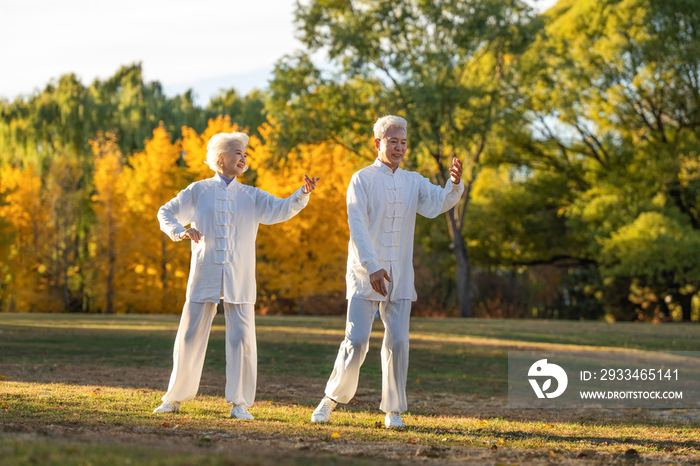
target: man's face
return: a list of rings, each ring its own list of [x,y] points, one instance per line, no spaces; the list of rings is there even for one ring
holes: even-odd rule
[[[221,154],[222,167],[221,174],[228,177],[236,177],[242,174],[246,168],[246,158],[245,147],[240,141],[234,141],[229,146],[227,151]]]
[[[407,144],[406,131],[399,127],[392,126],[388,129],[384,138],[381,139],[375,138],[375,146],[378,151],[378,156],[381,162],[382,162],[394,170],[398,168],[400,163],[405,155],[407,150]]]

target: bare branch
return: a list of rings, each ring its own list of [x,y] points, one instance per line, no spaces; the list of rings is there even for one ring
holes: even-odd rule
[[[580,127],[578,123],[575,123],[573,126],[577,129],[579,133],[582,137],[582,139],[585,145],[588,146],[591,151],[591,154],[602,166],[607,168],[607,165],[603,159],[601,158],[596,149],[593,145],[589,140],[590,134]]]

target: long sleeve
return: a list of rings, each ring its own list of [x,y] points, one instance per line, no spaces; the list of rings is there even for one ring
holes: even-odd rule
[[[459,202],[464,190],[464,183],[460,180],[459,184],[455,184],[449,179],[444,188],[433,184],[426,178],[421,176],[418,199],[417,213],[428,218],[434,218],[452,208]]]
[[[256,201],[256,208],[258,212],[259,220],[261,224],[270,225],[286,221],[293,217],[307,205],[309,200],[309,194],[304,194],[301,187],[287,198],[281,199],[261,190],[257,190]]]
[[[160,225],[160,229],[170,237],[174,241],[181,241],[179,235],[185,230],[184,226],[192,222],[195,211],[196,201],[194,198],[194,183],[185,189],[179,192],[176,197],[172,199],[160,208],[157,215]]]
[[[355,252],[362,266],[370,275],[382,268],[380,263],[369,233],[368,202],[366,191],[356,173],[352,178],[347,191],[347,201],[348,221],[350,233],[350,246]]]

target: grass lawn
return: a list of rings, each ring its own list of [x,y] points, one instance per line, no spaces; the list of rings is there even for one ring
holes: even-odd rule
[[[410,412],[403,416],[408,429],[395,431],[377,427],[384,415],[378,410],[381,387],[379,351],[383,329],[380,321],[374,325],[370,351],[362,371],[358,392],[350,404],[337,409],[328,425],[311,425],[310,414],[321,397],[345,328],[343,318],[257,316],[259,371],[257,402],[250,410],[257,420],[248,423],[228,418],[229,408],[224,399],[224,318],[217,315],[212,332],[199,395],[175,415],[151,415],[166,387],[172,363],[172,348],[179,316],[0,314],[0,464],[293,464],[410,464],[427,462],[485,464],[614,464],[636,462],[660,464],[700,464],[700,409],[672,410],[517,410],[507,408],[507,350],[638,349],[684,351],[699,351],[698,324],[649,325],[617,323],[505,320],[412,319],[408,392]]]

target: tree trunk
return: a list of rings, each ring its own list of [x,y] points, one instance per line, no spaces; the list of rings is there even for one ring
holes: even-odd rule
[[[68,267],[67,258],[67,251],[61,248],[60,238],[66,233],[62,233],[62,226],[59,221],[60,213],[56,212],[56,217],[54,223],[56,233],[55,248],[56,266],[57,272],[56,274],[57,280],[62,286],[62,292],[64,304],[64,312],[73,312],[70,306],[70,299],[68,287],[68,276],[67,271]],[[58,279],[59,273],[61,277],[60,282]]]
[[[464,199],[446,213],[449,235],[452,242],[457,267],[456,274],[456,281],[458,296],[459,315],[463,318],[473,318],[471,276],[471,268],[467,245],[462,234],[462,228],[464,224],[467,208],[470,202],[471,190],[477,175],[480,158],[486,143],[486,138],[484,134],[479,146],[470,161],[471,172],[465,184]],[[450,171],[442,164],[443,156],[441,150],[432,154],[438,166],[438,171],[437,175],[441,185],[445,186],[451,182]]]
[[[473,317],[471,285],[471,269],[467,247],[462,235],[458,233],[453,240],[455,257],[457,266],[456,273],[456,280],[458,296],[459,315],[463,318],[469,318]]]
[[[111,201],[108,210],[108,268],[107,279],[106,302],[105,313],[110,314],[114,312],[113,305],[113,295],[114,293],[113,288],[115,259],[114,242],[114,221],[112,213]]]
[[[445,213],[447,219],[449,235],[453,245],[453,252],[456,262],[456,281],[459,313],[460,317],[467,318],[473,317],[471,286],[471,267],[466,243],[462,235],[462,222],[460,218],[454,218],[458,215],[457,206]]]

